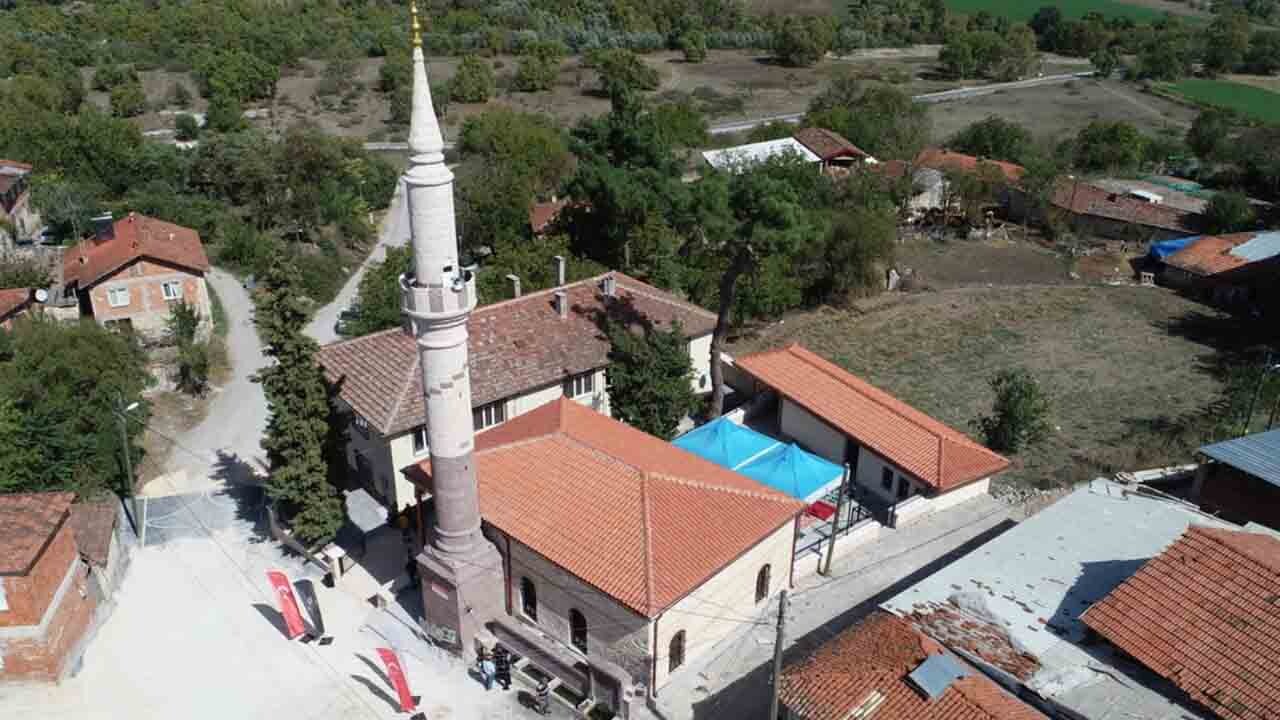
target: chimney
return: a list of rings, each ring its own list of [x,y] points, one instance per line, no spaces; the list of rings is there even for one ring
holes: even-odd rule
[[[616,294],[616,279],[612,273],[608,273],[603,279],[602,286],[603,294],[607,297],[614,297]]]
[[[554,294],[554,301],[556,312],[562,320],[568,318],[568,304],[567,293],[562,290],[557,290]]]
[[[519,298],[522,294],[520,278],[514,274],[509,274],[505,277],[512,283],[513,298]]]
[[[566,284],[566,261],[564,256],[557,255],[553,257],[556,264],[557,274],[557,286],[562,286]]]
[[[114,230],[113,217],[111,213],[105,213],[91,219],[94,230],[94,238],[95,242],[106,242],[114,239]]]

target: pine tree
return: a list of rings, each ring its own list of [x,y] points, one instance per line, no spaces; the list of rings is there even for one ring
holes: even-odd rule
[[[295,283],[297,272],[280,252],[273,257],[264,281],[265,289],[257,299],[256,324],[268,355],[274,362],[254,378],[263,385],[270,412],[266,436],[263,441],[270,465],[267,492],[299,538],[306,542],[315,543],[334,537],[344,521],[343,507],[335,488],[329,481],[326,445],[329,438],[330,405],[326,384],[314,358],[318,346],[301,331],[308,319],[301,293]]]
[[[678,323],[665,331],[646,326],[641,333],[623,322],[613,321],[608,328],[611,347],[606,375],[612,415],[641,430],[664,439],[671,439],[681,419],[698,408],[699,400],[692,388],[693,367],[687,348],[687,342]]]

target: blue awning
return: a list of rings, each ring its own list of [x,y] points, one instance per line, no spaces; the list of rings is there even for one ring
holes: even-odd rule
[[[1167,257],[1178,252],[1194,243],[1203,237],[1199,235],[1196,235],[1152,243],[1149,250],[1149,257],[1155,260],[1162,261]]]
[[[676,446],[693,453],[724,467],[733,469],[770,448],[780,444],[777,440],[747,428],[737,425],[722,416],[677,438],[673,442]]]
[[[840,482],[844,468],[808,452],[793,444],[785,444],[771,437],[734,423],[722,417],[689,432],[673,441],[674,445],[800,500],[811,501],[820,497]]]

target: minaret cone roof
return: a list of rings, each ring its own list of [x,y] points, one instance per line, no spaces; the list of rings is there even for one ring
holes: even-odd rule
[[[419,45],[413,48],[413,75],[411,124],[408,142],[411,156],[427,155],[426,162],[443,162],[443,139],[433,105],[426,71],[424,55]]]

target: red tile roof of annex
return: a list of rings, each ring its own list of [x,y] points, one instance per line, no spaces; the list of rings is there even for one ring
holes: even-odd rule
[[[1063,178],[1056,183],[1051,201],[1054,206],[1077,215],[1091,216],[1162,229],[1189,233],[1195,230],[1197,214],[1165,205],[1154,204],[1095,186],[1086,181]]]
[[[936,490],[944,491],[990,476],[1007,468],[1009,461],[941,422],[912,407],[797,344],[785,348],[748,355],[736,360],[736,365],[821,419]]]
[[[1082,615],[1083,622],[1121,650],[1172,683],[1225,720],[1271,720],[1280,706],[1280,539],[1265,534],[1192,526],[1173,544]]]
[[[944,653],[945,649],[903,619],[883,611],[877,611],[825,643],[807,658],[786,668],[782,676],[780,698],[787,708],[805,720],[845,720],[875,692],[884,698],[872,716],[876,720],[1045,720],[1045,716],[1001,689],[996,683],[972,668],[969,675],[956,680],[937,698],[929,700],[906,679],[927,657]]]
[[[551,201],[534,203],[529,210],[529,224],[533,234],[539,234],[545,231],[558,217],[562,210],[570,204],[565,200],[553,200]]]
[[[1209,276],[1233,270],[1251,263],[1249,259],[1232,254],[1231,250],[1254,239],[1259,234],[1254,232],[1243,232],[1216,236],[1205,236],[1167,257],[1164,262],[1168,265],[1202,276]]]
[[[838,133],[824,128],[814,127],[808,127],[796,131],[793,136],[795,140],[810,150],[824,162],[835,158],[848,156],[861,159],[870,157],[869,154]]]
[[[2,320],[15,311],[20,309],[30,301],[31,297],[31,289],[27,288],[14,288],[10,289],[0,289],[0,320]]]
[[[89,240],[67,250],[63,259],[63,281],[68,284],[78,283],[81,289],[86,289],[140,258],[146,258],[159,262],[176,266],[196,274],[202,274],[210,269],[210,264],[198,234],[195,230],[134,213],[113,222],[114,235],[112,239],[100,242]]]
[[[742,554],[794,520],[804,507],[801,502],[563,397],[477,435],[475,455],[481,510],[486,522],[644,617],[653,618],[694,590]],[[430,490],[430,459],[406,470],[408,478]]]
[[[69,492],[0,494],[0,575],[23,575],[27,574],[67,516],[76,494]]]
[[[914,165],[944,171],[948,170],[969,173],[974,173],[983,165],[991,166],[1000,172],[1006,181],[1011,184],[1017,184],[1025,172],[1025,168],[1013,163],[978,157],[941,148],[926,148],[919,153],[914,161]]]
[[[518,395],[606,365],[609,343],[596,322],[607,309],[599,285],[608,273],[556,288],[526,294],[522,297],[477,308],[468,323],[472,400],[475,407]],[[413,336],[399,327],[324,346],[317,355],[329,381],[339,385],[339,395],[381,435],[395,435],[425,424],[426,415],[417,347]],[[699,337],[714,329],[715,315],[646,283],[615,272],[617,298],[641,315],[659,327],[668,327],[677,319],[688,337]],[[568,292],[569,317],[560,319],[553,305],[555,289]]]

